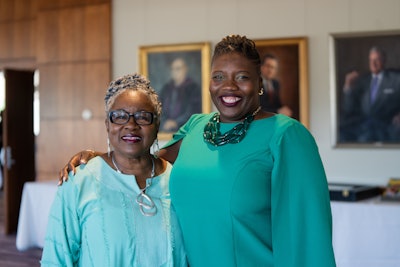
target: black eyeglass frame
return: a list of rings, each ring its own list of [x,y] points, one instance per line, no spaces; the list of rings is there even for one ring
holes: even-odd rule
[[[157,114],[156,116],[154,113],[146,111],[140,111],[133,113],[128,113],[127,111],[123,110],[113,110],[108,112],[108,117],[110,121],[110,122],[119,125],[123,125],[128,123],[131,117],[133,117],[135,121],[135,123],[142,126],[144,125],[144,126],[153,124],[155,118],[157,118]],[[118,113],[116,112],[121,112],[129,116],[128,117],[125,123],[118,123],[113,121],[113,114]],[[150,119],[151,118],[150,122],[145,124],[141,123],[138,123],[137,118],[138,118],[143,114],[149,114],[151,115]]]

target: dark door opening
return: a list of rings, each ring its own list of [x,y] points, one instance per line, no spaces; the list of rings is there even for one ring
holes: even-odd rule
[[[34,123],[34,110],[33,106],[34,100],[34,71],[28,70],[18,70],[4,69],[5,90],[5,107],[2,113],[3,145],[3,169],[4,213],[4,232],[8,234],[16,232],[23,186],[26,181],[31,181],[35,180],[35,146]]]

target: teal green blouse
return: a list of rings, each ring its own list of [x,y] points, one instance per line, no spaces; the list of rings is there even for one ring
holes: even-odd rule
[[[203,141],[203,128],[213,114],[198,114],[193,116],[173,137],[168,146],[182,139],[180,150],[171,174],[170,188],[172,203],[176,211],[181,225],[190,266],[195,267],[267,266],[284,267],[304,266],[326,267],[335,266],[331,237],[332,233],[330,202],[326,176],[314,138],[305,127],[296,120],[280,115],[252,122],[244,139],[239,144],[231,144],[215,147]],[[221,123],[221,132],[224,133],[237,123]]]
[[[166,171],[158,176],[154,177],[151,186],[145,191],[157,205],[157,214],[151,218],[142,215],[136,202],[136,196],[140,191],[135,179],[132,175],[119,174],[114,170],[100,157],[96,157],[78,168],[75,176],[69,174],[69,180],[59,188],[50,213],[42,258],[41,262],[42,266],[81,266],[86,267],[93,266],[97,267],[126,266],[144,267],[167,266],[187,266],[181,233],[174,211],[170,208],[169,177],[172,166],[168,164]]]

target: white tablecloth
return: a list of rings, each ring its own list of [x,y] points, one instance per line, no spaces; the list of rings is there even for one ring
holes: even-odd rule
[[[400,267],[400,203],[390,202],[383,202],[378,199],[358,202],[343,202],[331,201],[333,224],[333,243],[337,267]]]
[[[25,250],[29,248],[36,247],[43,248],[45,237],[48,218],[51,206],[57,191],[58,186],[56,182],[52,181],[50,182],[26,182],[24,185],[21,202],[18,225],[16,240],[16,246],[18,250]]]

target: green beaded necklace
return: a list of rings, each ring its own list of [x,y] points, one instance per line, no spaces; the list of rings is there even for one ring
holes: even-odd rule
[[[226,134],[221,134],[220,129],[220,117],[219,113],[215,113],[209,121],[204,128],[203,136],[205,141],[215,146],[221,146],[229,143],[232,144],[238,143],[243,140],[245,136],[250,124],[254,119],[255,115],[260,111],[261,107],[258,107],[253,113],[248,115],[243,121],[239,123],[230,130],[225,133]]]

